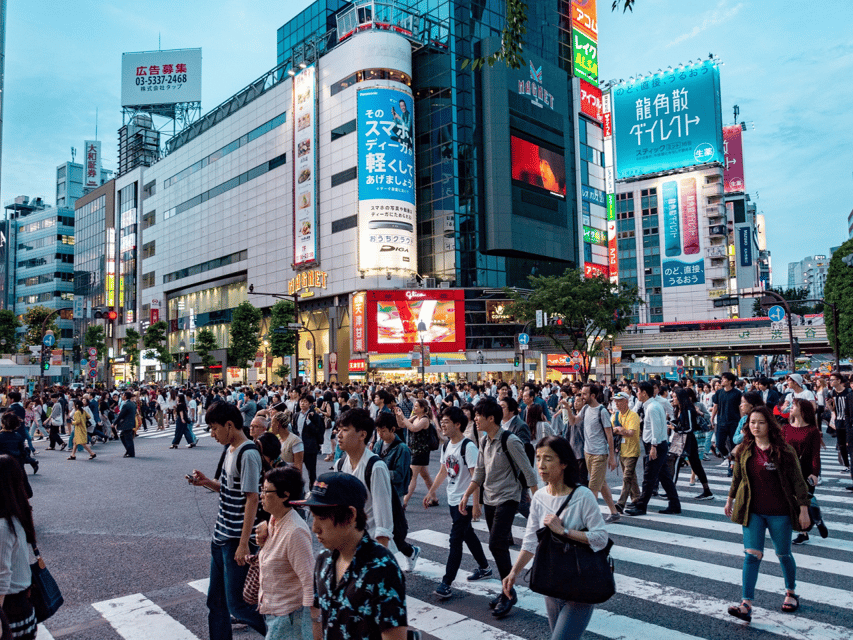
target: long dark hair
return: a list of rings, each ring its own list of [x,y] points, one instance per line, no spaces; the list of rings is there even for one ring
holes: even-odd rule
[[[579,484],[579,472],[577,460],[569,442],[564,438],[560,436],[546,436],[538,442],[536,449],[547,447],[551,448],[557,455],[561,463],[566,465],[564,471],[564,483],[570,488],[575,489]]]
[[[18,518],[26,534],[27,543],[35,545],[36,539],[31,507],[26,494],[23,469],[15,459],[8,455],[0,455],[0,517],[5,518],[11,530],[15,533],[13,518]]]
[[[779,462],[781,458],[781,452],[788,446],[784,439],[782,429],[770,410],[765,406],[755,407],[748,415],[744,431],[744,437],[740,454],[741,459],[747,451],[753,452],[755,445],[755,439],[749,427],[749,423],[752,415],[757,413],[762,415],[765,419],[768,425],[768,438],[771,445],[769,458],[775,462]]]
[[[528,425],[531,429],[532,433],[536,434],[536,427],[539,422],[544,420],[544,414],[541,406],[533,402],[526,410],[525,418]]]
[[[806,424],[806,429],[810,430],[815,430],[819,435],[821,448],[825,448],[826,446],[823,440],[821,431],[817,424],[816,413],[811,401],[801,398],[794,398],[792,403],[797,405],[803,422]]]
[[[677,413],[677,418],[682,429],[687,430],[695,430],[698,416],[698,413],[688,391],[680,387],[674,392],[678,402]],[[688,417],[691,413],[693,417]]]

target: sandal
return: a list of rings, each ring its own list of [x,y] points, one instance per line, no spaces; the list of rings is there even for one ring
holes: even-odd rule
[[[168,448],[171,449],[178,449],[178,445],[172,445]]]
[[[67,460],[76,460],[76,456],[72,456],[74,455],[67,457]]]
[[[93,453],[89,456],[89,460],[91,460],[95,458],[96,458],[96,454],[94,453]]]
[[[751,616],[752,606],[743,600],[739,606],[729,606],[728,611],[729,615],[748,622],[751,622],[752,614]]]
[[[799,600],[797,595],[793,593],[787,593],[785,597],[785,601],[781,608],[782,611],[788,613],[792,613],[796,611],[799,607]],[[786,601],[790,598],[796,601],[792,604]]]

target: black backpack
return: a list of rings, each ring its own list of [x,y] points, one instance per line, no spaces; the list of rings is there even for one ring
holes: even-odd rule
[[[236,466],[238,477],[240,472],[242,457],[245,451],[250,450],[260,451],[254,442],[249,442],[249,444],[241,447],[238,451],[237,456]],[[215,477],[214,479],[219,482],[227,453],[231,445],[225,445],[222,452],[217,468]],[[242,488],[242,482],[241,484],[241,490]]]
[[[395,541],[405,539],[408,532],[408,525],[403,507],[399,496],[391,485],[391,503],[393,523],[393,538]],[[371,492],[372,471],[375,464],[379,463],[387,467],[384,461],[380,459],[378,454],[370,457],[365,466],[365,484],[369,492]],[[335,470],[341,473],[346,454],[335,463]]]
[[[469,468],[467,464],[465,453],[467,443],[473,443],[469,438],[463,438],[462,443],[461,449],[461,453],[462,461],[466,468]],[[443,456],[446,452],[446,450],[450,443],[449,439],[448,442],[443,444],[441,450]]]
[[[501,433],[500,440],[503,451],[506,456],[512,470],[514,476],[521,485],[524,492],[528,487],[524,474],[518,469],[511,455],[508,451],[507,444],[508,439],[511,434],[509,431],[503,430]],[[533,449],[532,444],[528,443],[523,443],[525,447],[525,452],[529,457],[528,448]],[[534,451],[534,458],[535,456],[535,449]]]

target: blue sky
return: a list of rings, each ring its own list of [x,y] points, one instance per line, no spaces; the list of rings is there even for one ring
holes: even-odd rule
[[[767,221],[768,247],[772,253],[774,284],[785,284],[788,262],[827,251],[847,238],[847,215],[853,207],[853,7],[847,0],[793,1],[783,0],[686,2],[682,0],[638,0],[634,13],[610,13],[610,0],[599,0],[599,53],[601,78],[625,78],[712,54],[722,58],[721,82],[724,122],[731,122],[733,104],[741,106],[741,119],[755,124],[744,136],[746,186]],[[70,149],[75,146],[80,160],[83,140],[94,136],[96,107],[105,168],[116,169],[117,131],[120,126],[120,65],[122,52],[158,49],[158,34],[163,48],[203,47],[203,112],[208,111],[275,65],[276,29],[311,3],[307,0],[187,0],[181,3],[154,0],[136,4],[119,0],[79,0],[73,3],[32,0],[8,3],[1,203],[23,194],[55,200],[55,166],[70,159]]]

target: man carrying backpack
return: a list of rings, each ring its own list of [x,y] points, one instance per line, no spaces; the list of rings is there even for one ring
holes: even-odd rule
[[[443,410],[440,425],[443,433],[449,440],[441,446],[441,467],[432,486],[423,501],[424,508],[429,508],[436,499],[436,491],[447,478],[446,492],[452,521],[449,544],[449,553],[442,583],[434,591],[442,599],[448,598],[453,594],[450,587],[455,579],[462,560],[464,541],[479,567],[467,577],[468,581],[474,581],[491,576],[492,572],[490,568],[479,539],[472,527],[472,517],[480,518],[479,492],[474,492],[472,512],[463,515],[458,507],[466,488],[469,486],[479,458],[479,452],[476,444],[464,436],[463,431],[467,427],[468,419],[464,412],[459,407],[451,407]]]

